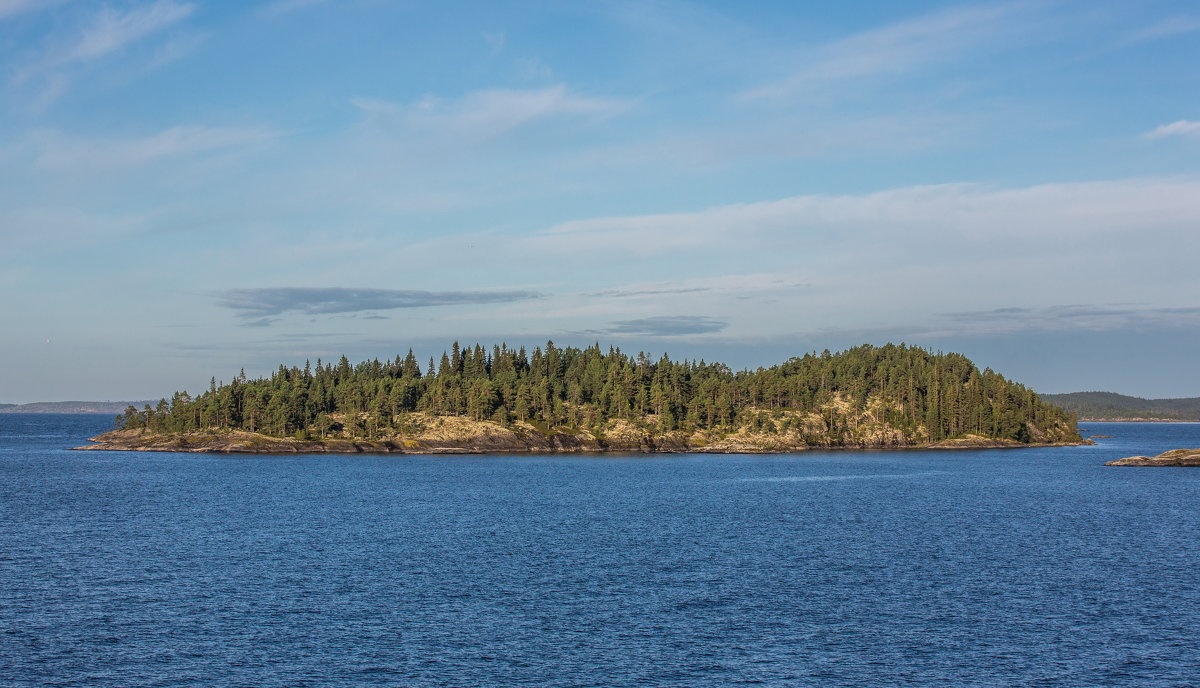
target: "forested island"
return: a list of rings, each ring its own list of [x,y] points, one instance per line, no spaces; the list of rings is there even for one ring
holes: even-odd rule
[[[455,345],[422,368],[412,352],[388,361],[306,363],[303,368],[280,366],[272,376],[250,380],[243,372],[227,384],[212,380],[209,390],[195,397],[181,391],[153,407],[129,408],[117,418],[117,429],[93,439],[92,449],[248,452],[399,452],[403,453],[637,451],[770,452],[825,448],[988,447],[1083,443],[1071,413],[1043,401],[1031,390],[954,353],[936,353],[907,345],[860,346],[838,353],[811,353],[770,367],[734,372],[725,364],[625,354],[618,349],[559,347],[550,342],[536,349]]]

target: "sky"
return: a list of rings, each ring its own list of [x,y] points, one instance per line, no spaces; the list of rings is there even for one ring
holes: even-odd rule
[[[452,342],[601,345],[754,368],[813,351],[890,341],[961,353],[1042,393],[1103,390],[1149,397],[1200,397],[1200,7],[1192,0],[1020,0],[1013,2],[687,2],[682,0],[457,2],[409,0],[129,1],[0,0],[0,402],[148,399],[230,378],[310,361],[440,355]]]

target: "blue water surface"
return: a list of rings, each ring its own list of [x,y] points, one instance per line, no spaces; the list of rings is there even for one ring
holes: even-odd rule
[[[7,686],[1187,686],[1200,684],[1200,469],[1103,467],[1104,460],[1200,445],[1198,424],[1085,424],[1088,433],[1114,435],[1094,447],[967,451],[821,452],[766,456],[254,456],[66,451],[112,423],[106,416],[0,414],[0,685]]]

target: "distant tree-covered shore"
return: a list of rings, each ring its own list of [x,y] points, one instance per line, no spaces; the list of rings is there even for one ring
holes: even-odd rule
[[[1062,394],[1045,394],[1040,397],[1075,413],[1081,418],[1092,420],[1121,420],[1140,419],[1155,420],[1200,421],[1200,398],[1147,399],[1108,392],[1077,392]]]

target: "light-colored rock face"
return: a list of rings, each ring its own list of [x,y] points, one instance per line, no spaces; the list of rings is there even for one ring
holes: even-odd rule
[[[490,421],[479,421],[457,416],[437,416],[421,413],[408,414],[402,432],[385,436],[353,437],[343,432],[323,436],[276,437],[235,430],[208,430],[184,433],[157,433],[140,430],[115,430],[93,439],[96,444],[77,449],[145,451],[240,453],[529,453],[672,452],[750,453],[793,452],[811,448],[886,449],[918,447],[974,449],[988,447],[1028,446],[1012,441],[973,436],[931,444],[923,427],[910,434],[888,425],[882,419],[886,410],[876,406],[856,415],[849,404],[837,403],[824,407],[821,414],[774,410],[757,410],[754,422],[731,431],[662,431],[652,417],[641,423],[615,419],[594,430],[552,428],[521,422],[508,426]]]
[[[1111,466],[1150,466],[1189,467],[1200,466],[1200,448],[1195,449],[1181,449],[1169,451],[1154,457],[1138,456],[1128,457],[1104,464]]]

